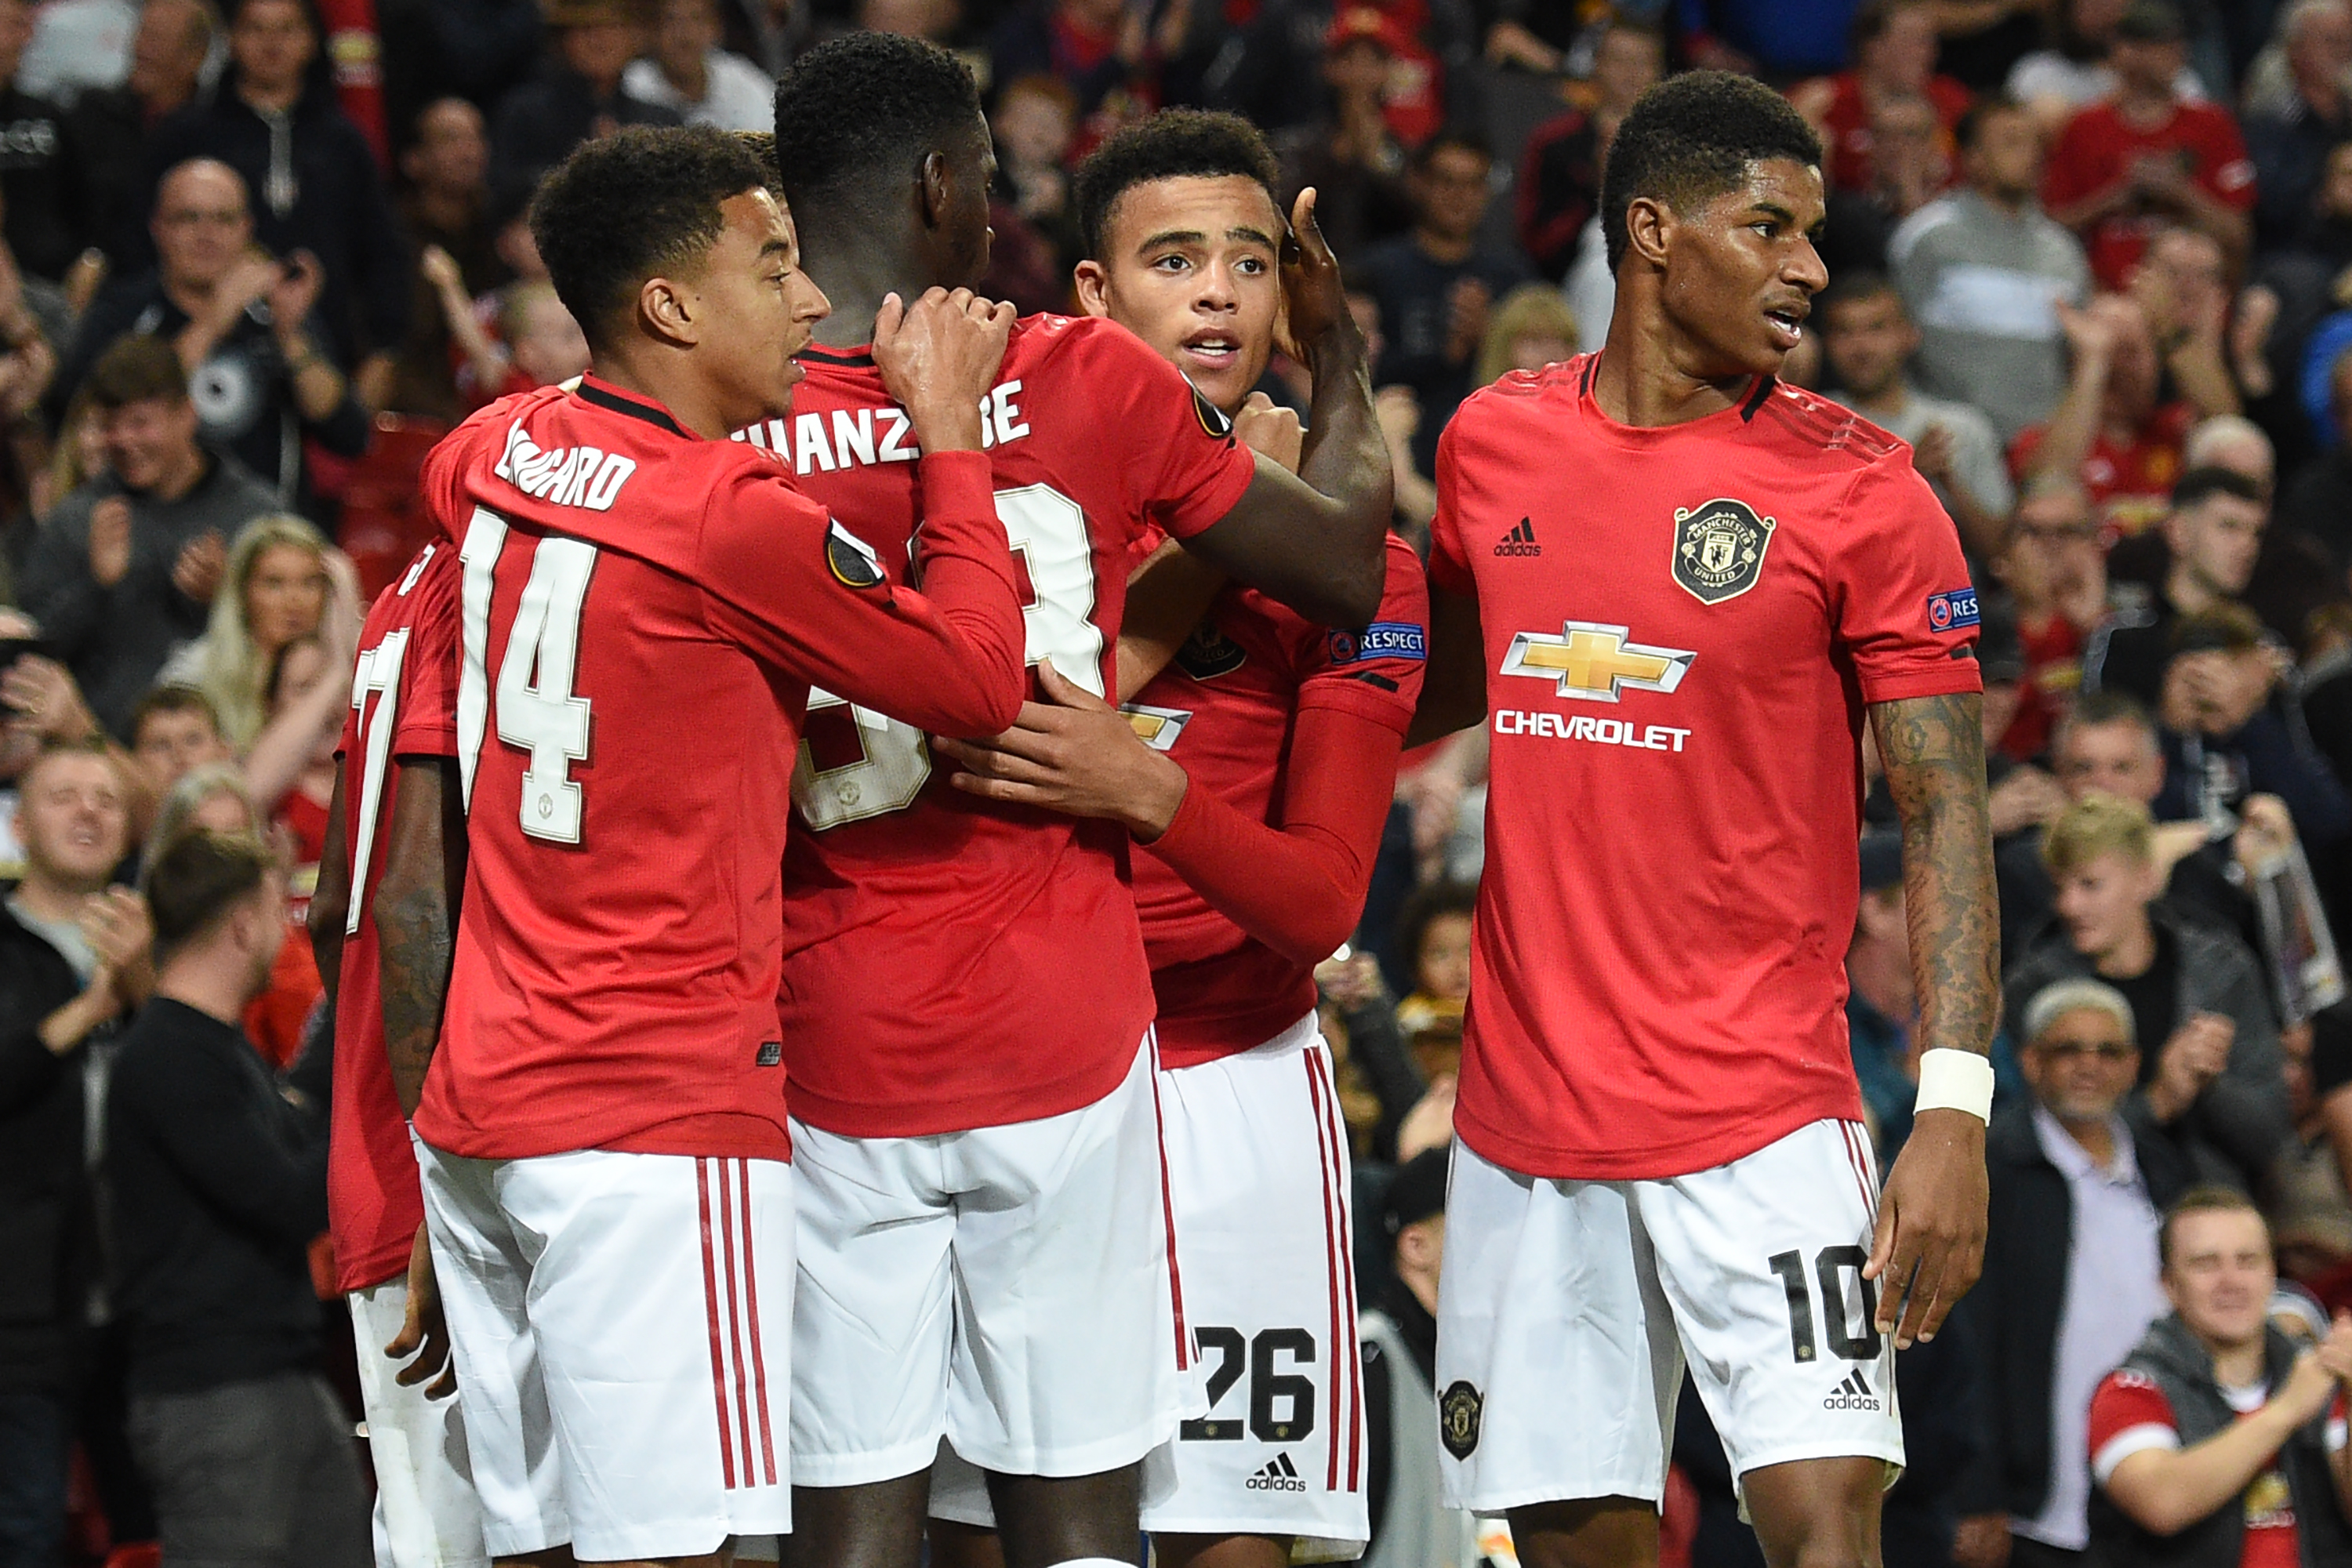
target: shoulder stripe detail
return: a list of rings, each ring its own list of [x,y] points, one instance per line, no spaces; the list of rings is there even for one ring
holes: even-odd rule
[[[1766,375],[1759,378],[1753,391],[1740,408],[1742,422],[1751,422],[1779,384],[1775,376]]]

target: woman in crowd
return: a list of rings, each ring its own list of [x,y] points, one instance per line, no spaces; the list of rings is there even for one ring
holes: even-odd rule
[[[330,544],[312,524],[290,514],[271,514],[249,522],[234,542],[205,635],[168,664],[161,679],[197,685],[214,703],[229,745],[241,756],[254,747],[268,717],[268,687],[281,654],[295,641],[319,634],[331,595]]]

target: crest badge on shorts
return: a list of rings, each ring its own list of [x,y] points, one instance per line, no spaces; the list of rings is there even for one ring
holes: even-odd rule
[[[1476,1389],[1466,1380],[1457,1380],[1444,1390],[1439,1400],[1440,1435],[1446,1450],[1457,1460],[1466,1460],[1477,1447],[1484,1400]]]
[[[1712,605],[1743,595],[1756,584],[1776,526],[1775,519],[1760,517],[1750,505],[1734,499],[1717,498],[1693,509],[1676,508],[1675,515],[1676,526],[1671,566],[1675,581],[1704,605]]]

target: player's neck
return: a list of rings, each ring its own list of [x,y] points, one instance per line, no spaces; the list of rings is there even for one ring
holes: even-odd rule
[[[1700,361],[1704,351],[1676,332],[1654,300],[1643,300],[1633,290],[1621,288],[1607,340],[1592,381],[1592,397],[1609,419],[1632,427],[1664,427],[1703,418],[1736,405],[1751,389],[1755,378],[1747,373],[1717,374]]]
[[[689,436],[705,440],[724,439],[731,431],[758,422],[772,411],[761,408],[739,408],[696,373],[685,355],[658,350],[640,354],[623,350],[597,354],[590,373],[611,386],[658,404]]]
[[[814,342],[829,348],[865,346],[872,341],[873,325],[887,295],[895,292],[910,306],[930,286],[955,287],[960,280],[945,280],[933,277],[919,258],[901,247],[877,245],[871,247],[853,247],[809,256],[804,263],[807,273],[831,301],[832,310],[815,328]],[[847,217],[825,226],[835,230],[851,228],[858,220]]]

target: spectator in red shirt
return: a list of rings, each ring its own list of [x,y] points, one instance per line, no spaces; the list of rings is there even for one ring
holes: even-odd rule
[[[2089,497],[2079,486],[2055,479],[2020,501],[2006,548],[1993,563],[1994,574],[2014,597],[2024,668],[2020,706],[1997,748],[2014,761],[2029,761],[2047,750],[2057,721],[2071,709],[2082,684],[2084,650],[2092,635],[2107,621],[2110,610],[2105,561]]]
[[[1563,278],[1598,202],[1601,166],[1617,127],[1640,94],[1662,77],[1665,55],[1664,34],[1641,22],[1617,18],[1606,22],[1594,48],[1592,80],[1597,95],[1589,107],[1572,108],[1538,125],[1528,140],[1517,178],[1517,229],[1520,244],[1546,279]]]
[[[2096,1560],[2119,1563],[2165,1563],[2217,1568],[2288,1568],[2344,1561],[2352,1545],[2344,1515],[2352,1506],[2352,1462],[2346,1454],[2343,1386],[2352,1379],[2352,1314],[2339,1313],[2324,1342],[2302,1349],[2269,1319],[2276,1273],[2268,1229],[2250,1198],[2227,1189],[2197,1188],[2171,1205],[2159,1236],[2162,1283],[2174,1309],[2094,1394],[2088,1424],[2095,1493],[2090,1512],[2092,1553]]]
[[[2023,430],[2011,446],[2011,466],[2022,489],[2034,489],[2046,481],[2080,483],[2100,512],[2109,540],[2142,531],[2168,510],[2170,489],[2181,471],[2181,447],[2198,412],[2187,402],[2160,402],[2161,365],[2148,319],[2143,306],[2129,295],[2100,295],[2083,310],[2054,302],[2073,361],[2068,391],[2046,424]]]
[[[2117,83],[2112,95],[2080,110],[2064,125],[2053,150],[2044,177],[2043,205],[2054,219],[2078,232],[2087,247],[2095,278],[2105,288],[2120,288],[2155,230],[2167,223],[2181,223],[2211,235],[2232,258],[2242,259],[2249,243],[2255,191],[2254,171],[2237,125],[2227,110],[2210,103],[2181,101],[2173,88],[2187,54],[2180,13],[2166,0],[2134,0],[2117,28],[2111,58]]]
[[[1865,0],[1852,22],[1853,68],[1832,76],[1811,79],[1790,90],[1790,100],[1817,129],[1829,153],[1828,177],[1832,187],[1854,191],[1868,189],[1874,184],[1872,117],[1884,101],[1915,97],[1927,100],[1934,109],[1940,127],[1939,147],[1947,171],[1951,163],[1953,129],[1972,100],[1968,89],[1955,79],[1935,73],[1938,33],[1928,0]]]

